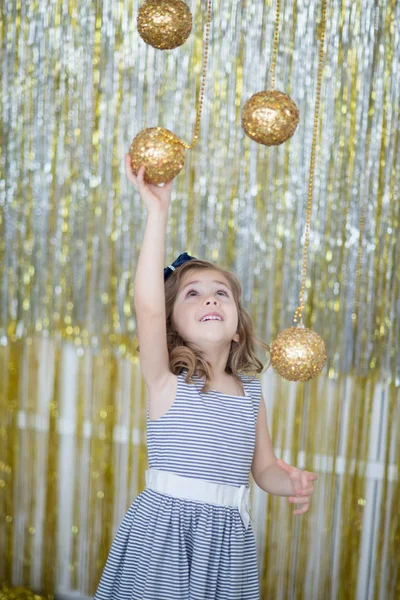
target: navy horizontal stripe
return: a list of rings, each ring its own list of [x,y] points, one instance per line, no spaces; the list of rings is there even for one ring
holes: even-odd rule
[[[255,540],[251,524],[246,531],[237,508],[181,499],[146,489],[132,503],[116,534],[94,600],[259,600],[259,588]],[[232,396],[213,391],[201,393],[203,382],[197,377],[186,385],[184,372],[178,376],[176,398],[167,413],[158,420],[147,420],[147,442],[150,467],[168,471],[184,476],[237,486],[247,485],[255,444],[255,431],[261,393],[261,387],[258,379],[242,376],[246,397]]]

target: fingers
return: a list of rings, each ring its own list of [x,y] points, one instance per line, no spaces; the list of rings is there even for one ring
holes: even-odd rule
[[[140,189],[140,187],[144,185],[144,178],[145,166],[141,165],[136,175],[134,173],[132,169],[132,163],[131,158],[129,152],[125,156],[125,166],[126,174],[128,179],[133,185],[136,189]]]
[[[295,509],[293,512],[294,515],[300,515],[304,514],[309,510],[310,504],[310,499],[311,498],[307,497],[302,498],[297,496],[295,497],[289,497],[288,500],[290,503],[297,504],[303,504],[304,506],[300,508]]]
[[[126,174],[128,179],[132,184],[139,192],[143,189],[147,189],[146,186],[149,186],[151,190],[154,188],[160,188],[169,192],[171,191],[175,178],[173,178],[169,181],[165,183],[161,184],[149,184],[144,178],[146,167],[143,163],[135,175],[132,168],[132,162],[131,157],[128,152],[125,156],[125,166]]]
[[[309,504],[306,505],[300,509],[296,509],[293,513],[295,515],[300,515],[304,514],[308,511],[309,507]]]
[[[144,184],[144,180],[145,166],[143,165],[141,165],[138,171],[137,176],[137,180],[140,185],[142,185]]]
[[[164,189],[167,189],[169,191],[172,189],[174,181],[174,179],[170,180],[170,181],[165,183],[164,185]]]
[[[309,479],[307,473],[301,470],[300,475],[301,489],[304,489],[308,487],[309,483]]]
[[[288,501],[295,504],[303,504],[310,503],[310,499],[307,495],[307,497],[302,497],[296,496],[294,497],[290,497],[289,496]]]
[[[137,181],[136,177],[133,172],[132,167],[131,158],[128,152],[125,156],[125,169],[127,178],[134,186],[137,190]]]
[[[312,481],[316,481],[318,478],[317,474],[312,472],[307,471],[303,471],[296,467],[291,466],[281,459],[277,459],[277,463],[279,467],[287,473],[294,484],[302,488],[306,488]]]
[[[296,495],[288,498],[289,502],[296,504],[300,504],[304,505],[293,512],[295,516],[305,514],[309,509],[310,505],[311,495],[315,493],[315,489],[312,482],[318,479],[317,474],[307,471],[303,471],[286,463],[281,459],[277,459],[277,463],[280,468],[288,474],[293,486],[293,489]]]
[[[307,488],[295,491],[297,497],[298,496],[307,496],[311,495],[315,492],[315,488],[313,487],[309,487],[311,488]]]
[[[318,478],[316,474],[308,471],[299,471],[297,485],[293,480],[296,495],[288,498],[289,502],[296,504],[300,504],[304,505],[300,508],[297,508],[293,513],[294,515],[299,516],[305,514],[309,510],[311,498],[315,491],[315,489],[311,482],[315,481]]]
[[[295,487],[295,494],[300,497],[304,497],[312,495],[315,491],[314,485],[311,485],[311,479],[307,473],[308,472],[300,472],[300,479],[299,483],[300,485]]]

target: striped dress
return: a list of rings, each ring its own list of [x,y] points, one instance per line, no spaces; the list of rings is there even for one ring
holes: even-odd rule
[[[259,588],[255,539],[251,525],[245,530],[238,508],[180,499],[146,488],[132,503],[116,534],[94,600],[259,600]],[[194,375],[190,384],[185,383],[185,370],[178,376],[176,398],[167,413],[157,420],[147,420],[147,443],[150,468],[169,471],[181,476],[237,486],[248,485],[255,442],[255,431],[261,393],[259,379],[241,375],[246,396],[227,395],[213,390],[201,394],[203,381]]]

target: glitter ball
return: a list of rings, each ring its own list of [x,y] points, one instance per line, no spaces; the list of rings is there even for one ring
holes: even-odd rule
[[[244,106],[242,114],[242,126],[244,130],[249,137],[257,142],[268,146],[281,144],[291,137],[294,133],[297,127],[299,120],[299,112],[295,103],[290,97],[281,92],[274,90],[267,90],[255,94],[248,100]]]
[[[186,3],[181,0],[146,0],[138,12],[137,23],[139,35],[148,44],[158,49],[173,49],[183,44],[189,36],[192,28],[192,16],[189,8]]]
[[[143,129],[133,140],[130,146],[129,151],[132,163],[132,170],[136,175],[142,163],[146,167],[145,174],[145,181],[152,184],[166,183],[175,177],[180,171],[184,165],[185,161],[185,148],[182,141],[175,134],[168,130],[160,127]]]
[[[291,381],[307,381],[313,377],[322,370],[327,358],[325,343],[319,335],[311,330],[300,325],[296,327],[290,327],[281,332],[271,344],[271,363],[274,369],[284,378]]]

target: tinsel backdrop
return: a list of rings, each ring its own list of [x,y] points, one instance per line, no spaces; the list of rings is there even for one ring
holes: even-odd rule
[[[146,45],[137,34],[137,0],[2,0],[0,7],[0,77],[0,583],[24,586],[50,596],[58,591],[93,594],[118,524],[135,495],[143,489],[146,464],[145,391],[138,366],[136,328],[132,299],[134,274],[146,216],[138,193],[126,183],[123,160],[133,137],[144,127],[164,126],[189,143],[193,135],[200,84],[206,3],[190,0],[194,30],[185,45],[162,52]],[[394,0],[329,0],[304,321],[326,341],[328,361],[321,375],[307,384],[288,383],[268,369],[262,379],[272,438],[279,457],[320,473],[310,512],[296,521],[286,500],[265,495],[253,485],[253,515],[259,550],[262,599],[394,599],[400,597],[400,347],[400,205],[399,194],[400,66],[400,4]],[[298,302],[315,97],[320,2],[283,0],[275,87],[293,97],[300,111],[300,123],[292,139],[277,147],[263,147],[248,138],[241,127],[241,109],[251,95],[268,87],[276,5],[270,0],[241,1],[213,0],[209,60],[199,140],[174,184],[166,247],[166,264],[184,250],[235,271],[243,283],[245,305],[253,316],[258,336],[268,343],[291,322]],[[365,210],[365,228],[360,239],[362,206]]]

